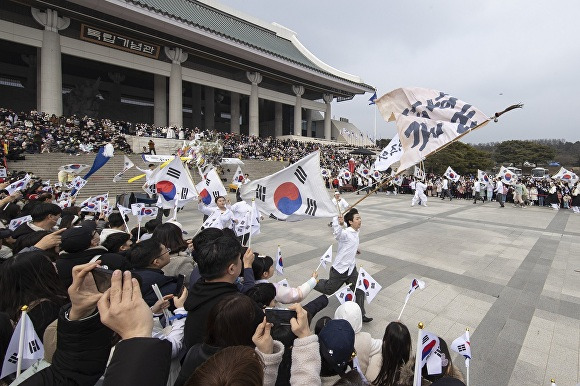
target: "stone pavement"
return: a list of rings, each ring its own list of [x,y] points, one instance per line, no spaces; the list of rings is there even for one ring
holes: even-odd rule
[[[423,322],[426,329],[444,338],[449,344],[469,327],[473,359],[470,368],[470,385],[549,385],[550,378],[555,378],[558,386],[576,385],[580,380],[580,217],[567,210],[554,211],[547,208],[530,207],[525,209],[515,208],[509,203],[503,209],[495,202],[473,205],[471,201],[430,199],[427,207],[410,207],[411,195],[386,196],[372,195],[357,206],[363,218],[358,266],[362,265],[382,286],[382,290],[367,308],[367,314],[375,320],[362,328],[376,338],[382,338],[386,325],[397,318],[412,279],[417,278],[425,281],[427,288],[413,292],[402,317],[415,341],[418,322]],[[288,223],[264,219],[261,234],[252,239],[252,250],[274,257],[279,243],[284,258],[285,276],[293,287],[302,284],[317,266],[319,258],[331,243],[336,254],[336,245],[326,219]],[[178,219],[188,231],[195,233],[201,224],[201,215],[192,207],[179,214]],[[332,316],[339,303],[336,298],[332,298],[328,307],[320,314]],[[453,353],[452,360],[465,373],[464,359]],[[342,196],[352,205],[360,197],[348,192]],[[321,267],[320,278],[327,278],[327,273]],[[320,295],[314,290],[307,299]]]

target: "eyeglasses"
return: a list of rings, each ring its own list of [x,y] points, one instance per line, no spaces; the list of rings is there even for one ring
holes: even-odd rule
[[[171,250],[170,248],[166,248],[166,251],[161,254],[154,259],[157,259],[162,257],[166,254],[170,254]]]

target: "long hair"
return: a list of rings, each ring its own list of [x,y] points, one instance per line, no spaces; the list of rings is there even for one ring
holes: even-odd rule
[[[252,265],[253,274],[255,279],[258,280],[263,279],[263,274],[269,271],[270,267],[273,265],[273,261],[272,257],[268,256],[256,256]]]
[[[188,246],[187,242],[183,238],[183,234],[181,229],[177,225],[170,223],[165,223],[156,227],[152,234],[152,238],[158,241],[162,244],[171,249],[172,253],[180,252],[186,250]]]
[[[401,366],[409,360],[411,349],[411,337],[408,328],[403,324],[399,322],[391,322],[385,329],[382,346],[382,355],[383,361],[377,378],[373,381],[372,385],[389,386],[395,385],[399,379]]]
[[[237,293],[223,297],[210,311],[207,321],[207,325],[205,339],[205,343],[216,347],[243,346],[254,347],[252,337],[256,328],[256,322],[255,307],[253,301],[245,295]]]
[[[31,302],[42,299],[47,299],[55,303],[62,305],[66,303],[68,298],[67,293],[59,278],[54,266],[43,251],[33,251],[19,254],[6,260],[0,267],[0,309],[8,314],[13,321],[17,321],[20,316],[20,310],[23,305],[30,305]]]

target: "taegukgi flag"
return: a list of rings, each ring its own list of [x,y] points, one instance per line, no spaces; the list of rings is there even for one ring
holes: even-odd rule
[[[277,272],[277,274],[282,275],[284,275],[283,268],[283,262],[281,250],[280,246],[278,246],[276,255],[275,268]]]
[[[242,185],[242,184],[244,180],[244,176],[240,166],[238,165],[233,177],[232,184],[234,184],[238,186]]]
[[[559,179],[570,184],[575,184],[579,179],[577,175],[573,172],[569,171],[563,167],[561,167],[561,169],[556,174],[551,177],[553,179]]]
[[[21,225],[32,221],[32,217],[29,215],[21,217],[11,220],[8,227],[8,228],[13,231],[19,227]]]
[[[471,358],[471,350],[469,333],[467,330],[464,334],[457,338],[453,341],[450,347],[452,350],[465,357],[465,361],[466,367],[469,367],[469,363]]]
[[[482,184],[487,187],[490,184],[492,184],[492,182],[486,172],[483,171],[478,169],[478,181]]]
[[[400,160],[403,152],[398,132],[392,139],[389,143],[379,154],[375,162],[374,167],[376,170],[383,171],[387,170],[391,165]]]
[[[215,202],[215,198],[220,196],[227,197],[227,193],[225,188],[220,178],[215,169],[211,169],[205,176],[203,180],[196,185],[197,191],[204,205],[211,207],[216,206]]]
[[[23,350],[20,354],[22,358],[22,370],[26,369],[36,362],[38,360],[44,358],[44,348],[41,340],[40,340],[28,315],[24,312],[22,315],[15,328],[8,346],[2,367],[2,371],[0,379],[17,371],[17,367],[19,351],[19,340],[22,329],[23,331]]]
[[[376,101],[379,110],[386,121],[395,121],[403,150],[398,171],[402,171],[419,162],[431,153],[463,134],[480,125],[487,123],[488,117],[477,108],[450,95],[439,91],[423,88],[398,88],[384,95]]]
[[[4,188],[8,193],[10,195],[11,195],[16,191],[18,191],[26,188],[28,184],[32,177],[28,174],[26,174],[24,178],[21,179],[14,182],[8,186]]]
[[[64,171],[68,173],[80,173],[84,170],[90,166],[86,164],[66,164],[68,165],[63,165],[59,167],[59,171]]]
[[[349,286],[345,286],[342,290],[335,294],[340,303],[343,304],[347,301],[356,301],[356,297],[354,293],[350,287]]]
[[[124,156],[124,160],[123,167],[122,171],[113,177],[113,182],[117,182],[121,180],[121,178],[125,172],[134,166],[134,164],[125,154]]]
[[[196,189],[189,175],[188,171],[184,168],[183,163],[180,158],[176,156],[167,166],[162,169],[155,175],[156,191],[158,195],[158,205],[166,209],[170,209],[176,206],[182,206],[187,202],[197,197]]]
[[[500,169],[499,174],[498,172],[497,177],[501,178],[502,182],[505,184],[511,185],[516,183],[518,178],[516,174],[510,170],[502,166]]]
[[[425,282],[421,280],[415,278],[413,279],[405,299],[405,303],[407,303],[412,293],[417,289],[424,289],[425,287]]]
[[[366,297],[367,303],[371,304],[370,303],[383,287],[377,282],[372,277],[365,269],[361,267],[358,275],[356,289],[361,289],[365,293]]]
[[[324,268],[328,270],[326,263],[332,263],[332,245],[330,245],[328,249],[326,251],[320,258],[320,265],[324,267]]]
[[[259,211],[272,218],[285,221],[298,221],[310,218],[323,217],[331,218],[336,215],[336,208],[328,196],[320,171],[320,153],[316,151],[284,169],[267,177],[249,182],[241,187],[241,194],[244,201],[254,198]]]
[[[449,165],[444,174],[446,177],[454,182],[456,182],[459,180],[460,176],[460,175],[455,172]]]
[[[347,169],[345,168],[343,168],[339,170],[339,174],[338,177],[343,179],[348,182],[350,181],[352,177],[352,173]]]

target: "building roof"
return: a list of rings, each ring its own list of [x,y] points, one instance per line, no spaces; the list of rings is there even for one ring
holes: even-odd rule
[[[269,24],[210,0],[197,1],[193,0],[120,0],[125,3],[140,7],[148,11],[173,19],[179,23],[184,23],[239,44],[253,48],[306,68],[372,89],[372,87],[366,84],[358,77],[338,70],[326,64],[317,58],[299,42],[294,32],[277,24]]]

